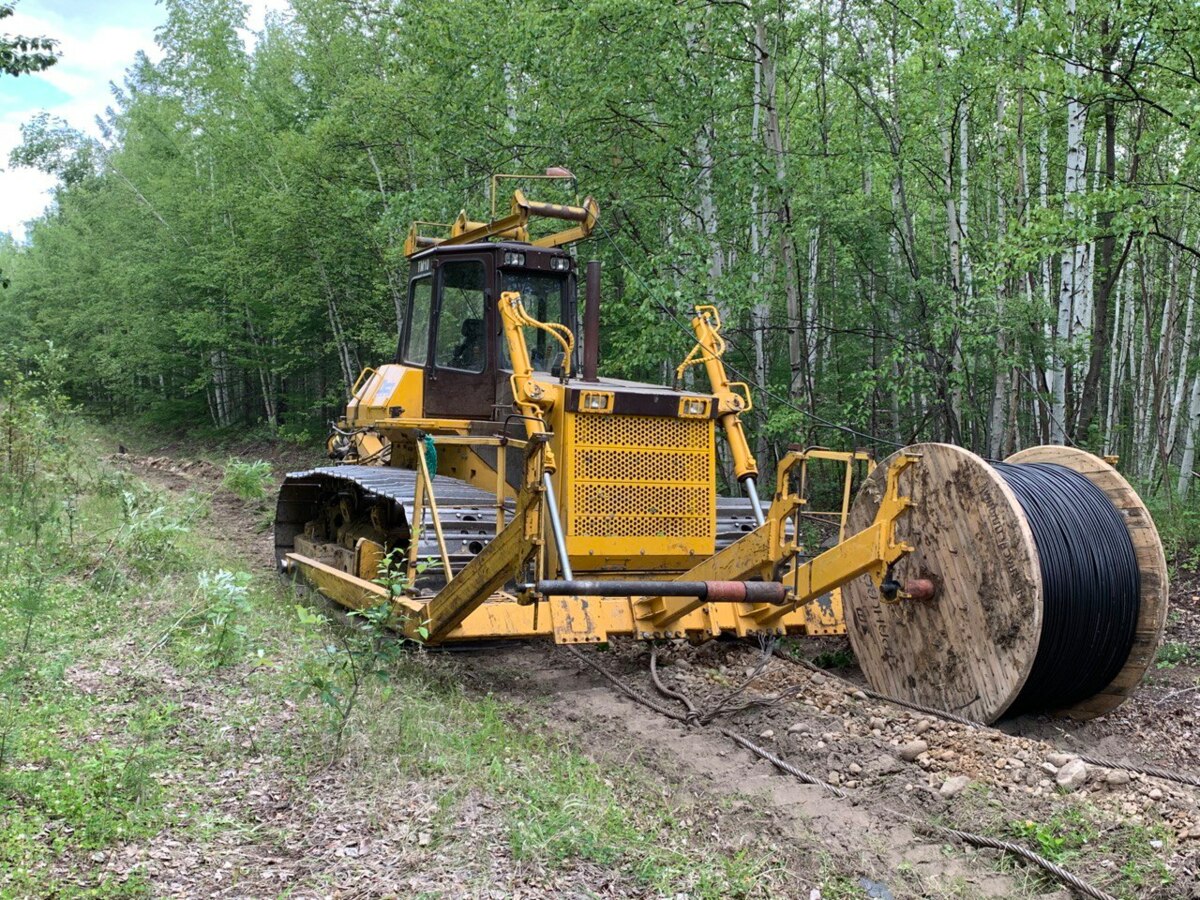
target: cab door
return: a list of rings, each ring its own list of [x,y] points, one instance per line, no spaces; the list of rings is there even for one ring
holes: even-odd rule
[[[425,370],[425,414],[430,417],[492,420],[496,397],[496,365],[494,336],[497,326],[491,259],[487,256],[464,255],[440,260],[436,267],[434,278],[434,316],[430,354]]]

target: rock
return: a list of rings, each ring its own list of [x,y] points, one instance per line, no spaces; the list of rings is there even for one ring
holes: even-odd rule
[[[949,798],[955,796],[963,791],[970,783],[970,778],[965,775],[958,775],[947,779],[942,785],[939,790],[939,794],[943,797]]]
[[[1049,762],[1043,762],[1040,766],[1041,770],[1053,776],[1057,774],[1059,768]]]
[[[839,772],[835,771],[829,771],[827,779],[828,783],[835,785],[839,785],[841,782],[841,776]]]
[[[900,763],[895,757],[885,754],[883,754],[878,757],[867,764],[866,768],[869,773],[880,775],[895,774],[903,769]]]
[[[1077,759],[1076,755],[1064,753],[1054,753],[1047,756],[1046,760],[1056,767],[1060,769],[1073,760]]]
[[[811,727],[808,723],[802,722],[797,722],[788,727],[787,732],[790,734],[810,733]]]
[[[767,729],[759,733],[759,737],[763,739],[773,739],[775,732],[771,729]]]
[[[923,719],[918,721],[913,731],[918,735],[922,734],[932,727],[933,723],[930,719]]]
[[[1123,770],[1113,770],[1108,773],[1105,779],[1106,784],[1112,787],[1118,787],[1127,785],[1131,782],[1131,777],[1129,773]]]
[[[1148,792],[1148,796],[1151,800],[1156,801],[1163,799],[1163,792],[1158,788],[1153,788]]]
[[[927,752],[929,748],[928,742],[922,740],[915,740],[905,745],[899,749],[898,755],[903,761],[913,762],[923,753]]]
[[[862,772],[862,768],[859,764],[855,763],[850,763],[848,767],[848,771],[850,774],[857,775]]]
[[[819,673],[812,673],[810,677],[811,682],[816,685],[824,684],[827,680],[825,676]]]
[[[887,721],[881,717],[871,717],[869,724],[871,729],[876,730],[883,730],[887,725]]]
[[[1156,839],[1149,841],[1149,845],[1152,849],[1157,850],[1161,850],[1164,845],[1164,841]]]
[[[1074,790],[1081,786],[1087,781],[1089,774],[1088,766],[1077,758],[1071,758],[1060,767],[1055,779],[1058,785],[1069,790]]]
[[[867,695],[861,690],[856,690],[852,692],[851,696],[856,699],[864,701],[868,699]]]

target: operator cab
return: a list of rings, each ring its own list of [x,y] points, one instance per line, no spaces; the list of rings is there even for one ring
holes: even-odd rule
[[[508,241],[436,246],[412,256],[406,313],[399,343],[398,362],[424,368],[426,417],[493,420],[498,409],[511,409],[509,379],[512,371],[497,304],[502,292],[519,291],[525,308],[537,321],[562,323],[577,333],[576,268],[573,258],[564,250]],[[534,369],[559,377],[564,363],[562,347],[541,329],[527,329],[526,336]]]

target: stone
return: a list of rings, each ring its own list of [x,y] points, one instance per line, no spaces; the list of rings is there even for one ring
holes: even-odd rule
[[[1059,768],[1050,762],[1044,762],[1040,765],[1040,769],[1044,772],[1053,776],[1057,774]]]
[[[1148,796],[1151,800],[1156,801],[1163,799],[1163,792],[1158,788],[1153,788],[1148,792]]]
[[[802,722],[798,722],[789,726],[787,730],[789,734],[793,734],[810,733],[811,727],[808,723]]]
[[[923,719],[918,721],[913,731],[918,735],[922,734],[927,731],[932,727],[933,723],[930,719]]]
[[[907,744],[900,748],[898,754],[901,759],[909,762],[913,762],[922,754],[928,751],[929,747],[928,743],[923,740],[916,740]]]
[[[862,768],[859,764],[851,762],[848,767],[848,771],[850,774],[857,775],[862,772]]]
[[[1118,787],[1128,785],[1131,780],[1131,776],[1127,771],[1121,770],[1113,770],[1108,773],[1105,779],[1106,784],[1112,787]]]
[[[1082,786],[1088,780],[1089,772],[1087,765],[1077,758],[1071,758],[1059,768],[1055,778],[1057,784],[1069,790],[1074,790]]]
[[[819,673],[812,673],[810,677],[811,682],[816,685],[824,684],[827,680],[825,676]]]
[[[775,732],[771,729],[767,729],[759,733],[759,737],[763,739],[773,739]]]
[[[878,775],[894,774],[902,770],[900,762],[894,757],[886,754],[882,754],[874,760],[868,763],[866,767],[868,771]]]
[[[941,786],[938,793],[943,797],[948,798],[953,797],[962,792],[970,783],[970,778],[965,775],[959,775],[948,778]]]
[[[1071,761],[1077,759],[1076,755],[1064,753],[1053,753],[1046,757],[1047,761],[1057,768],[1061,768]]]

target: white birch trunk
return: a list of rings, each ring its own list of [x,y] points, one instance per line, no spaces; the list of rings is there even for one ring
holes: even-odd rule
[[[1186,303],[1185,324],[1171,405],[1168,412],[1169,424],[1166,451],[1169,455],[1174,455],[1180,422],[1185,417],[1184,408],[1184,399],[1192,354],[1197,270],[1194,265],[1190,272]]]
[[[786,153],[779,116],[776,74],[773,53],[767,51],[765,26],[760,22],[756,26],[756,37],[760,50],[764,113],[764,137],[774,162],[777,199],[775,220],[779,233],[779,255],[781,264],[788,322],[788,341],[790,372],[789,392],[794,395],[808,389],[805,380],[805,350],[801,337],[802,312],[799,291],[798,268],[787,197],[787,182]]]
[[[1087,245],[1078,242],[1061,253],[1059,294],[1052,367],[1053,411],[1051,426],[1052,442],[1060,443],[1066,440],[1066,392],[1067,370],[1064,352],[1072,340],[1073,311],[1081,304],[1086,249]],[[1071,224],[1077,216],[1076,197],[1083,191],[1083,176],[1086,159],[1086,148],[1083,142],[1086,119],[1086,108],[1075,95],[1081,87],[1080,68],[1072,58],[1066,64],[1068,101],[1067,108],[1067,131],[1063,210],[1064,221]],[[1076,29],[1076,0],[1067,0],[1067,15],[1073,35]],[[1069,53],[1074,53],[1074,39]]]
[[[1185,428],[1186,435],[1177,488],[1177,493],[1180,499],[1186,499],[1191,481],[1195,476],[1196,444],[1198,433],[1200,429],[1200,372],[1197,372],[1192,381],[1190,400],[1188,410],[1188,422]]]
[[[1114,429],[1116,422],[1116,411],[1119,404],[1119,393],[1118,386],[1124,362],[1125,355],[1129,350],[1133,305],[1130,301],[1123,301],[1125,278],[1123,273],[1117,285],[1113,318],[1114,326],[1111,341],[1104,444],[1104,453],[1109,454],[1114,452]]]
[[[768,383],[769,371],[766,350],[766,333],[770,316],[769,300],[762,289],[762,241],[765,230],[760,222],[763,189],[756,176],[751,188],[750,209],[751,284],[754,301],[752,326],[755,358],[755,376],[758,384],[765,387]],[[755,151],[760,147],[762,103],[762,58],[764,51],[765,27],[755,22],[755,57],[753,67],[753,90],[751,132],[751,144]],[[767,444],[766,428],[759,428],[756,443],[756,455],[759,460],[766,460]],[[755,398],[760,408],[760,415],[764,416],[766,396]]]
[[[1007,355],[1007,337],[1004,321],[1007,285],[1004,277],[998,277],[996,287],[996,313],[999,324],[998,349],[995,365],[993,394],[989,418],[988,435],[988,449],[991,458],[1001,458],[1004,433],[1005,409],[1010,389]],[[1004,178],[1006,158],[1004,125],[1006,109],[1006,96],[1003,83],[997,86],[996,130],[997,134],[996,194],[997,198],[997,240],[1004,241],[1007,229],[1007,202]],[[966,191],[965,180],[960,192],[961,218],[965,223]],[[1003,14],[1003,3],[997,2],[998,11]]]

